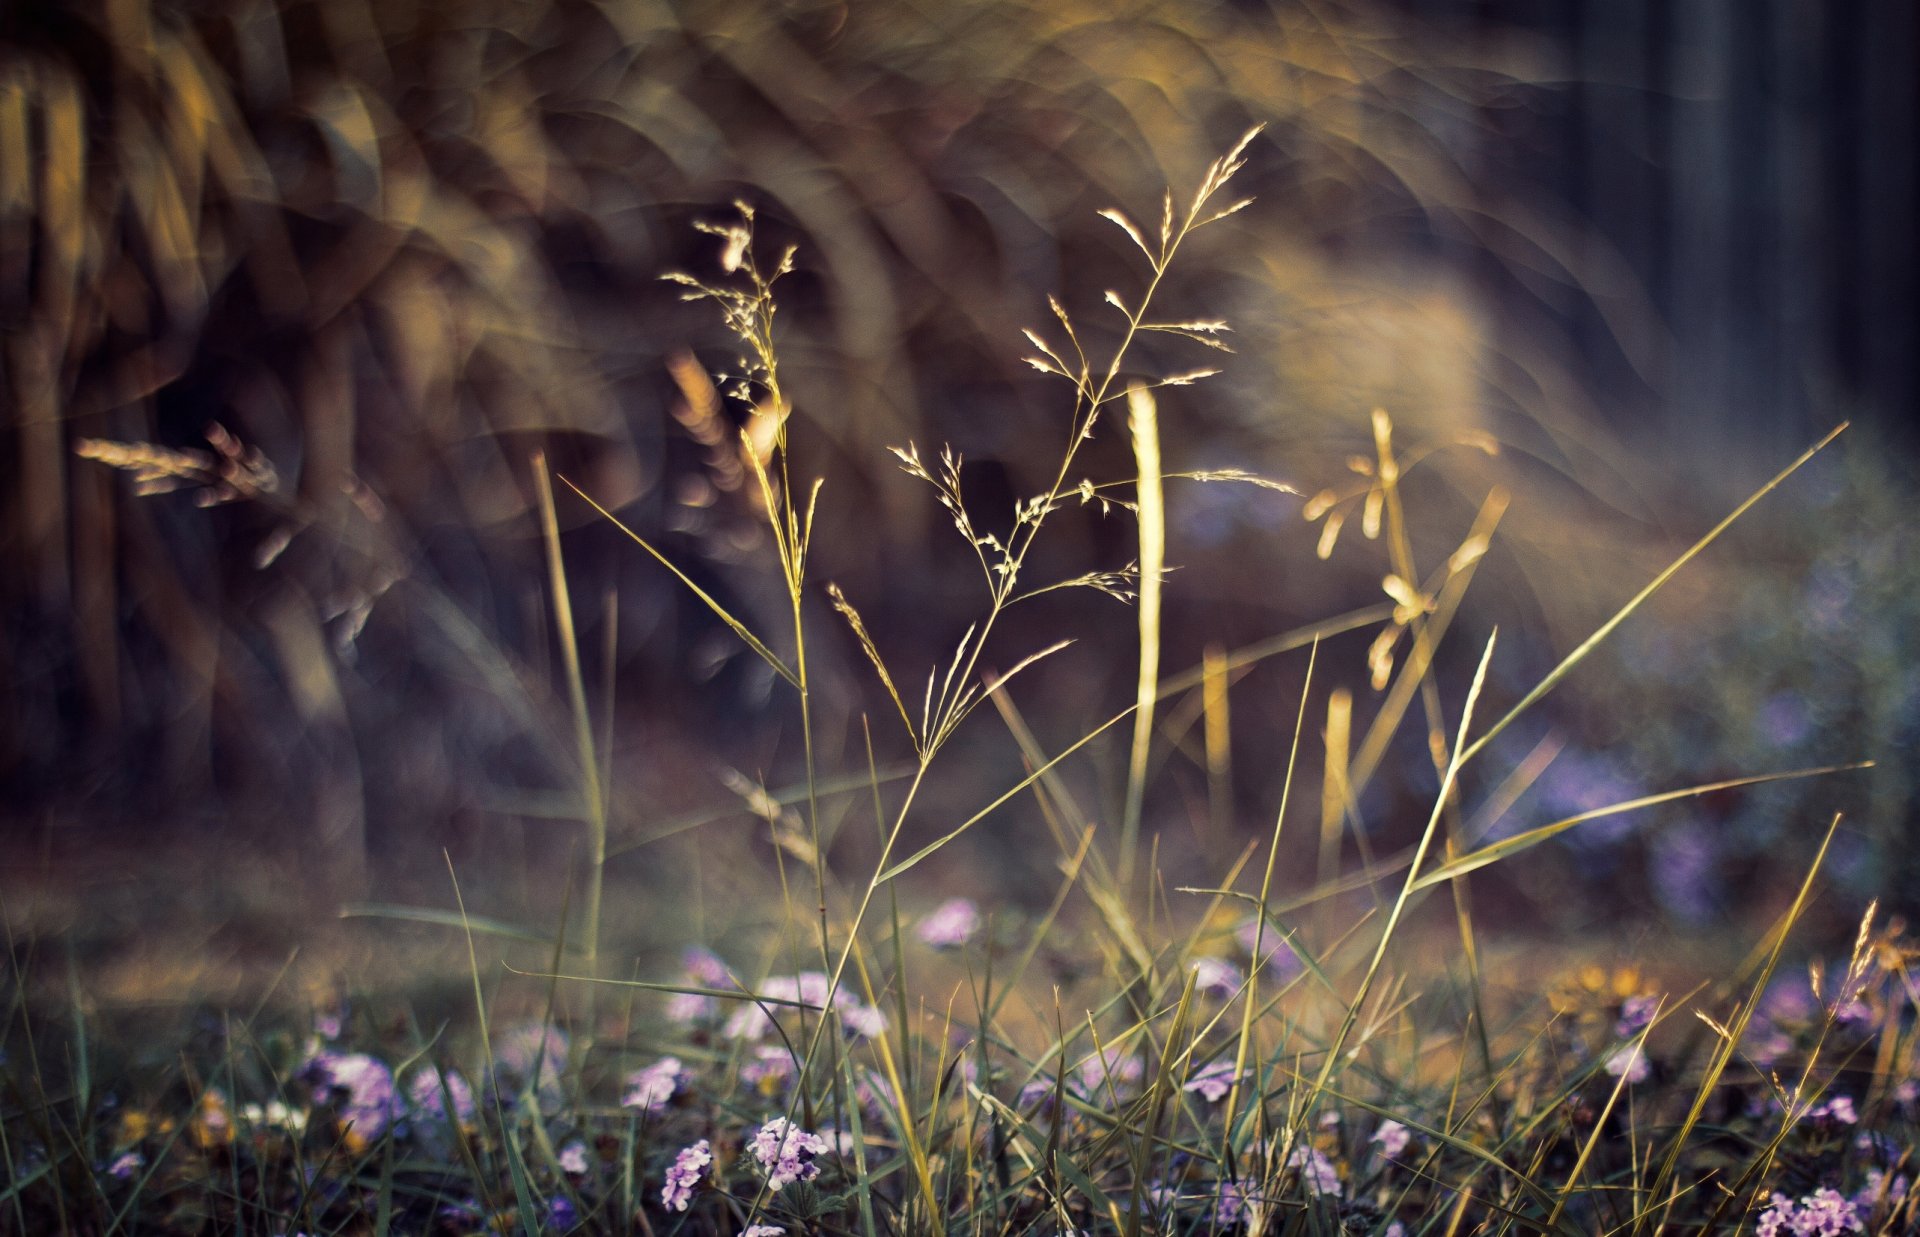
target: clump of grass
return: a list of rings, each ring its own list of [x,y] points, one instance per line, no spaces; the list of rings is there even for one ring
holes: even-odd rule
[[[1697,989],[1655,969],[1568,973],[1543,995],[1497,978],[1507,963],[1474,930],[1468,878],[1598,817],[1836,768],[1763,773],[1663,791],[1488,840],[1466,807],[1493,739],[1564,680],[1660,587],[1824,444],[1784,471],[1661,573],[1530,690],[1484,723],[1493,638],[1453,711],[1434,656],[1504,510],[1495,493],[1445,563],[1423,569],[1413,556],[1391,419],[1377,413],[1359,521],[1388,547],[1387,602],[1162,676],[1154,610],[1165,567],[1160,488],[1169,480],[1273,484],[1240,472],[1172,473],[1160,462],[1154,391],[1200,381],[1210,370],[1139,373],[1133,345],[1154,332],[1218,351],[1227,324],[1158,307],[1174,259],[1207,225],[1248,205],[1225,197],[1254,133],[1212,163],[1189,198],[1163,197],[1157,228],[1108,212],[1147,262],[1140,289],[1106,296],[1119,322],[1106,351],[1059,301],[1050,332],[1030,332],[1035,368],[1069,386],[1061,456],[1046,487],[994,521],[968,506],[960,455],[899,448],[901,466],[930,487],[978,562],[983,598],[976,622],[913,698],[852,598],[808,575],[820,483],[795,482],[788,447],[798,417],[780,377],[775,288],[796,258],[759,266],[751,210],[719,226],[721,279],[676,275],[691,299],[715,303],[745,351],[723,386],[750,407],[732,454],[759,499],[791,623],[777,636],[734,614],[639,532],[619,525],[795,691],[805,765],[804,816],[758,790],[777,856],[806,868],[805,894],[781,877],[786,916],[809,931],[690,951],[681,973],[623,980],[606,974],[600,918],[609,841],[607,751],[590,714],[551,491],[540,502],[588,844],[581,924],[561,923],[530,973],[546,997],[530,1022],[501,1022],[476,935],[512,935],[452,904],[395,913],[465,928],[473,1021],[430,1031],[384,1009],[320,1011],[310,1030],[231,1016],[199,1056],[103,1095],[79,987],[64,1019],[28,1017],[25,950],[14,949],[2,1205],[21,1231],[546,1232],[736,1234],[1642,1232],[1901,1232],[1914,1224],[1910,1163],[1920,1091],[1913,940],[1868,907],[1843,964],[1795,978],[1783,964],[1839,822],[1754,954]],[[1199,687],[1208,726],[1225,732],[1232,667],[1299,650],[1308,662],[1274,824],[1207,887],[1167,888],[1139,826],[1160,701]],[[1015,702],[1023,670],[1068,648],[1012,643],[1011,608],[1065,588],[1091,588],[1141,605],[1134,700],[1055,752],[1042,748]],[[1337,833],[1418,696],[1436,790],[1417,844],[1289,898],[1275,878],[1308,715],[1342,718],[1319,788],[1323,867],[1337,867]],[[1041,915],[950,903],[910,926],[895,884],[1009,803],[1031,797],[1050,830],[1059,882]],[[809,668],[810,648],[848,638],[875,670],[887,725],[861,737],[879,847],[870,871],[850,876],[833,864]],[[920,807],[942,755],[988,701],[1027,759],[1025,774],[956,825]],[[1035,582],[1033,545],[1064,511],[1090,503],[1131,513],[1141,529],[1134,562]],[[1322,636],[1380,624],[1368,663],[1383,702],[1346,760],[1351,698],[1317,701]],[[1082,809],[1062,772],[1067,761],[1132,719],[1117,831]],[[1083,450],[1125,402],[1135,475],[1115,483],[1081,476]],[[1036,960],[1072,931],[1090,977],[1067,992],[1035,975]],[[875,769],[895,720],[911,769],[891,804]],[[560,1026],[561,984],[628,1001]],[[197,479],[208,464],[100,450],[103,461]],[[832,637],[809,628],[809,599],[823,590],[846,625]],[[1434,934],[1425,901],[1445,885],[1452,922]],[[1335,528],[1339,495],[1312,504]]]

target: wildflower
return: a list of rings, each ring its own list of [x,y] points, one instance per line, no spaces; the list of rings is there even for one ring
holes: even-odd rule
[[[760,1224],[755,1224],[746,1229],[741,1233],[741,1237],[784,1237],[786,1230],[780,1226]]]
[[[1219,1183],[1214,1215],[1215,1227],[1225,1229],[1245,1224],[1248,1228],[1258,1228],[1257,1220],[1264,1209],[1264,1197],[1231,1180]]]
[[[813,1158],[828,1151],[829,1147],[824,1139],[791,1125],[785,1118],[772,1118],[755,1133],[748,1149],[753,1158],[767,1174],[769,1190],[776,1192],[794,1181],[811,1181],[819,1175],[819,1168]]]
[[[589,1171],[589,1165],[586,1148],[583,1142],[576,1139],[564,1145],[557,1156],[558,1164],[563,1173],[573,1176],[583,1176]]]
[[[1211,957],[1202,957],[1193,960],[1189,967],[1195,974],[1195,987],[1200,993],[1224,999],[1230,999],[1240,990],[1244,982],[1244,975],[1239,967],[1227,960]]]
[[[850,1034],[863,1039],[877,1039],[887,1031],[889,1022],[884,1011],[872,1005],[858,1004],[847,1007],[841,1011],[842,1024]]]
[[[1619,1017],[1615,1027],[1615,1034],[1622,1038],[1629,1038],[1637,1034],[1652,1022],[1659,1004],[1659,998],[1649,995],[1638,995],[1627,998],[1622,1004]]]
[[[1372,1142],[1379,1145],[1381,1154],[1388,1159],[1396,1158],[1404,1152],[1411,1139],[1411,1132],[1400,1122],[1390,1119],[1382,1122],[1371,1139]]]
[[[520,1079],[530,1078],[537,1072],[543,1077],[556,1077],[564,1072],[570,1048],[569,1037],[559,1028],[538,1023],[525,1023],[509,1029],[496,1039],[495,1064],[499,1070]]]
[[[668,1056],[649,1066],[630,1074],[627,1079],[627,1089],[621,1101],[623,1107],[640,1109],[651,1114],[662,1112],[689,1076],[678,1057]]]
[[[1844,1234],[1865,1232],[1865,1228],[1856,1205],[1831,1188],[1822,1188],[1796,1202],[1777,1192],[1771,1194],[1768,1209],[1761,1214],[1756,1226],[1756,1237],[1840,1237]]]
[[[334,1106],[340,1124],[347,1128],[351,1141],[370,1141],[379,1136],[400,1112],[391,1072],[385,1064],[365,1054],[323,1051],[312,1058],[301,1070],[300,1077],[313,1087],[315,1102]]]
[[[1143,1076],[1144,1068],[1140,1059],[1112,1045],[1107,1046],[1083,1060],[1078,1071],[1082,1094],[1091,1099],[1106,1098],[1109,1089],[1122,1098],[1130,1094]]]
[[[797,976],[771,976],[761,986],[761,995],[781,1002],[799,1002],[817,1009],[826,1008],[831,987],[831,979],[823,972],[804,972]],[[722,1032],[729,1038],[759,1040],[774,1028],[773,1015],[769,1010],[778,1010],[783,1006],[770,1006],[764,1009],[758,1003],[744,1002],[728,1020]]]
[[[1643,1083],[1650,1075],[1650,1066],[1639,1044],[1628,1044],[1614,1049],[1605,1060],[1604,1067],[1607,1073],[1615,1077],[1624,1077],[1628,1084]]]
[[[548,1210],[548,1223],[555,1231],[566,1232],[576,1227],[580,1221],[577,1209],[571,1201],[564,1196],[557,1196],[549,1201]]]
[[[689,985],[714,989],[733,988],[734,984],[724,962],[712,951],[700,946],[688,947],[683,956],[683,977]],[[668,1001],[665,1013],[670,1020],[683,1025],[708,1020],[716,1014],[717,1003],[714,997],[696,993],[675,993]]]
[[[1284,983],[1303,972],[1304,966],[1298,954],[1279,931],[1270,923],[1263,927],[1260,918],[1256,917],[1244,922],[1237,931],[1237,940],[1251,956],[1257,947],[1265,953],[1264,964]]]
[[[1826,1121],[1838,1125],[1852,1125],[1857,1123],[1858,1117],[1851,1097],[1844,1095],[1836,1095],[1825,1100],[1810,1110],[1808,1116],[1813,1119]]]
[[[1237,1078],[1232,1062],[1220,1060],[1206,1066],[1196,1073],[1185,1083],[1183,1090],[1199,1094],[1209,1102],[1218,1102],[1228,1094]]]
[[[795,1072],[794,1060],[785,1046],[761,1045],[756,1048],[754,1057],[741,1066],[740,1077],[769,1097],[778,1093],[791,1079]]]
[[[966,898],[953,898],[944,902],[920,921],[915,930],[917,938],[932,948],[944,950],[964,947],[979,931],[980,917],[976,903]]]
[[[534,1100],[541,1112],[554,1113],[560,1109],[563,1099],[560,1081],[566,1070],[570,1047],[568,1035],[557,1027],[531,1021],[509,1029],[495,1040],[495,1088],[502,1092],[519,1093],[534,1087]]]
[[[1863,1213],[1870,1213],[1884,1201],[1889,1204],[1897,1204],[1904,1200],[1909,1188],[1909,1179],[1903,1175],[1888,1179],[1887,1173],[1879,1169],[1868,1169],[1865,1184],[1852,1198],[1852,1204]]]
[[[1294,1148],[1287,1161],[1288,1167],[1298,1170],[1300,1179],[1309,1193],[1317,1197],[1324,1196],[1339,1197],[1343,1192],[1336,1167],[1325,1154],[1314,1148],[1300,1146]]]
[[[129,1150],[118,1157],[109,1165],[106,1171],[116,1179],[124,1181],[130,1179],[134,1173],[144,1166],[146,1162],[138,1150]]]
[[[702,1139],[678,1152],[674,1163],[667,1171],[661,1197],[662,1204],[669,1210],[683,1212],[687,1210],[695,1187],[699,1182],[704,1169],[713,1163],[709,1140]]]
[[[316,1013],[313,1022],[313,1030],[315,1035],[324,1040],[333,1041],[341,1038],[344,1028],[344,1015],[339,1012]]]
[[[407,1098],[413,1109],[425,1116],[444,1120],[447,1113],[446,1102],[451,1099],[454,1122],[463,1125],[474,1123],[477,1109],[472,1089],[463,1075],[455,1071],[429,1068],[414,1072],[407,1085]]]

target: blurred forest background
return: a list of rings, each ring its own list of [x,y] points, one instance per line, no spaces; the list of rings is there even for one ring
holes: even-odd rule
[[[0,840],[14,906],[32,889],[120,931],[160,906],[325,911],[352,896],[445,902],[445,848],[491,909],[538,915],[558,906],[579,807],[528,461],[539,450],[757,628],[781,631],[778,576],[711,387],[735,349],[706,307],[682,304],[665,271],[718,276],[719,242],[693,228],[753,202],[767,253],[798,247],[779,318],[799,472],[825,476],[814,562],[817,691],[829,770],[864,770],[859,713],[874,710],[880,765],[901,760],[868,667],[819,589],[844,586],[897,669],[942,659],[978,612],[977,566],[922,486],[899,473],[886,445],[962,451],[975,513],[995,521],[1046,483],[1066,428],[1065,387],[1025,367],[1021,325],[1046,326],[1051,291],[1097,334],[1103,290],[1138,288],[1138,256],[1101,207],[1149,218],[1250,124],[1267,123],[1237,186],[1259,201],[1197,240],[1164,290],[1170,312],[1234,324],[1224,375],[1162,401],[1169,469],[1241,467],[1300,489],[1351,488],[1379,406],[1407,451],[1435,450],[1408,481],[1416,551],[1436,567],[1494,484],[1514,498],[1441,671],[1451,717],[1487,628],[1503,628],[1493,692],[1511,701],[1737,500],[1843,418],[1856,428],[1641,615],[1512,747],[1511,762],[1558,752],[1505,826],[1718,776],[1877,757],[1877,771],[1686,804],[1596,828],[1488,883],[1519,922],[1571,931],[1623,910],[1706,927],[1769,903],[1837,808],[1849,811],[1836,878],[1856,893],[1920,890],[1909,771],[1920,721],[1920,566],[1912,552],[1917,9],[1905,0],[1099,0],[838,3],[703,0],[16,0],[0,9]],[[700,869],[722,885],[774,867],[738,787],[799,776],[797,718],[766,669],[656,564],[563,489],[559,514],[596,717],[612,737],[613,818],[628,929]],[[1383,549],[1348,530],[1322,562],[1300,498],[1242,485],[1173,486],[1165,669],[1382,599]],[[1147,827],[1212,876],[1272,816],[1302,665],[1293,658],[1253,666],[1234,682],[1232,776],[1212,803],[1191,700],[1166,701]],[[1053,750],[1132,700],[1133,613],[1088,592],[1037,601],[990,660],[1003,667],[1063,634],[1081,638],[1014,693]],[[1017,780],[1017,749],[985,714],[925,812],[929,830]],[[995,859],[1037,821],[1017,810],[967,842],[931,885],[1023,899],[1053,879]],[[1374,847],[1411,836],[1433,791],[1422,736],[1409,735],[1360,807]],[[1088,509],[1055,526],[1035,563],[1047,577],[1121,566],[1135,555],[1131,518]],[[1125,779],[1121,740],[1075,772],[1095,817],[1109,819]],[[1365,630],[1328,643],[1320,664],[1370,712]],[[1118,436],[1091,444],[1089,474],[1124,481],[1131,459]]]

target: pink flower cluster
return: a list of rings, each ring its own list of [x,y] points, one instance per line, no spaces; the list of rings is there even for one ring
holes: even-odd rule
[[[769,1189],[775,1192],[796,1181],[810,1181],[818,1177],[820,1169],[813,1159],[829,1150],[829,1145],[823,1138],[794,1126],[784,1118],[774,1118],[759,1128],[747,1149],[767,1175]]]
[[[1822,1188],[1796,1202],[1785,1195],[1773,1192],[1768,1209],[1760,1217],[1756,1227],[1756,1237],[1840,1237],[1844,1234],[1864,1233],[1865,1227],[1856,1205],[1833,1189]]]
[[[704,1171],[713,1161],[709,1141],[702,1139],[679,1152],[674,1163],[668,1170],[661,1196],[662,1204],[670,1210],[683,1212],[687,1210],[692,1194]]]

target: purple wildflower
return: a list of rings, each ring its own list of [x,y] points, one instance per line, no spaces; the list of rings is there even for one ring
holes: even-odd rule
[[[978,932],[981,920],[976,903],[967,898],[953,898],[944,902],[920,921],[915,930],[917,938],[934,949],[957,949],[965,946]]]
[[[1232,1181],[1219,1182],[1215,1208],[1215,1226],[1224,1229],[1238,1227],[1244,1222],[1250,1225],[1252,1217],[1249,1213],[1257,1209],[1263,1200],[1256,1194],[1252,1194],[1239,1184]]]
[[[795,1072],[794,1060],[787,1047],[774,1045],[761,1045],[755,1049],[753,1057],[741,1066],[740,1077],[769,1097],[776,1094],[792,1079]]]
[[[316,1102],[333,1106],[341,1123],[359,1138],[370,1141],[380,1135],[398,1114],[399,1109],[392,1074],[386,1065],[371,1056],[323,1051],[312,1058],[301,1070],[300,1077],[312,1086]]]
[[[1868,1169],[1865,1184],[1853,1197],[1852,1204],[1864,1214],[1870,1214],[1883,1203],[1895,1206],[1905,1199],[1909,1189],[1909,1178],[1903,1175],[1888,1179],[1887,1173],[1879,1169]]]
[[[1225,1060],[1219,1060],[1204,1067],[1190,1078],[1184,1085],[1183,1090],[1199,1094],[1208,1102],[1218,1102],[1228,1094],[1237,1078],[1233,1063]]]
[[[1212,957],[1202,957],[1193,960],[1188,966],[1195,974],[1195,987],[1200,993],[1223,999],[1231,999],[1244,985],[1244,975],[1241,968],[1226,960]]]
[[[841,1012],[842,1024],[850,1034],[863,1039],[876,1039],[885,1034],[890,1023],[884,1011],[873,1005],[858,1004],[845,1007]]]
[[[116,1179],[124,1181],[130,1179],[134,1173],[145,1165],[145,1159],[138,1150],[129,1150],[118,1157],[109,1165],[106,1171]]]
[[[795,1181],[811,1181],[820,1174],[814,1158],[830,1149],[825,1139],[790,1124],[785,1118],[773,1118],[757,1130],[748,1148],[753,1158],[767,1174],[769,1190],[776,1192]]]
[[[1119,1098],[1126,1098],[1135,1090],[1144,1073],[1143,1064],[1139,1057],[1127,1053],[1113,1045],[1108,1045],[1083,1060],[1078,1069],[1081,1094],[1093,1100],[1107,1098],[1109,1087]]]
[[[1615,1034],[1622,1038],[1629,1038],[1637,1034],[1652,1022],[1660,1002],[1659,998],[1648,995],[1628,997],[1623,1003],[1615,1027]]]
[[[1624,1077],[1628,1084],[1637,1084],[1645,1081],[1650,1075],[1650,1066],[1640,1045],[1628,1044],[1615,1048],[1605,1059],[1604,1067],[1607,1073],[1615,1077]]]
[[[1326,1196],[1339,1197],[1343,1192],[1336,1168],[1329,1158],[1319,1150],[1300,1145],[1288,1157],[1287,1166],[1298,1170],[1301,1183],[1315,1197]]]
[[[1054,1099],[1057,1089],[1056,1080],[1041,1074],[1023,1085],[1016,1099],[1016,1107],[1023,1111],[1045,1104],[1058,1108],[1050,1103]]]
[[[688,985],[716,989],[728,989],[735,986],[723,961],[712,951],[699,946],[688,947],[683,956],[683,977]],[[676,993],[669,998],[665,1013],[671,1021],[684,1025],[709,1020],[718,1012],[716,998],[696,993]]]
[[[1245,921],[1237,931],[1237,939],[1251,957],[1256,947],[1265,954],[1264,963],[1281,982],[1292,979],[1305,969],[1300,957],[1277,929],[1269,923],[1263,928],[1259,917]]]
[[[1822,1188],[1796,1202],[1777,1191],[1770,1196],[1769,1205],[1756,1223],[1756,1237],[1840,1237],[1844,1234],[1865,1232],[1865,1228],[1856,1205],[1831,1188]]]
[[[746,1229],[741,1233],[741,1237],[784,1237],[786,1230],[780,1226],[761,1224],[755,1224]]]
[[[1837,1125],[1852,1125],[1857,1123],[1858,1117],[1852,1098],[1845,1095],[1836,1095],[1825,1100],[1810,1110],[1808,1116],[1813,1119],[1827,1121]]]
[[[640,1109],[650,1114],[656,1114],[664,1110],[673,1097],[690,1077],[678,1057],[668,1056],[651,1065],[630,1074],[627,1079],[627,1089],[621,1101],[623,1107]]]
[[[770,976],[761,985],[760,994],[777,1001],[797,1002],[824,1010],[832,984],[830,978],[822,972],[804,972],[797,976]],[[758,1003],[744,1002],[728,1020],[722,1032],[729,1038],[759,1040],[775,1027],[769,1010],[778,1011],[789,1006],[771,1005],[764,1009]]]
[[[669,1210],[683,1212],[687,1210],[695,1187],[699,1182],[705,1168],[713,1163],[709,1140],[702,1139],[678,1152],[674,1163],[667,1171],[661,1197],[662,1204]]]
[[[864,1112],[874,1121],[884,1121],[892,1100],[892,1088],[887,1079],[877,1071],[867,1069],[862,1077],[856,1079],[854,1087],[854,1098]]]
[[[1379,1145],[1381,1154],[1388,1159],[1393,1159],[1403,1154],[1411,1139],[1411,1132],[1400,1122],[1391,1119],[1383,1121],[1370,1141]]]
[[[413,1109],[424,1116],[444,1120],[446,1115],[446,1099],[451,1098],[455,1122],[470,1125],[476,1117],[476,1105],[471,1087],[462,1075],[456,1071],[428,1068],[414,1072],[407,1085],[407,1098]],[[444,1077],[444,1092],[441,1084]]]
[[[537,1068],[542,1077],[557,1076],[564,1071],[570,1048],[569,1037],[557,1027],[529,1021],[502,1032],[495,1041],[495,1065],[501,1071],[523,1079],[531,1076]]]
[[[579,1224],[579,1217],[577,1209],[571,1201],[564,1196],[557,1196],[549,1201],[548,1210],[548,1220],[550,1227],[559,1232],[569,1232]]]
[[[575,1139],[562,1147],[557,1157],[558,1165],[563,1172],[571,1176],[583,1176],[590,1170],[586,1147],[582,1141]]]

